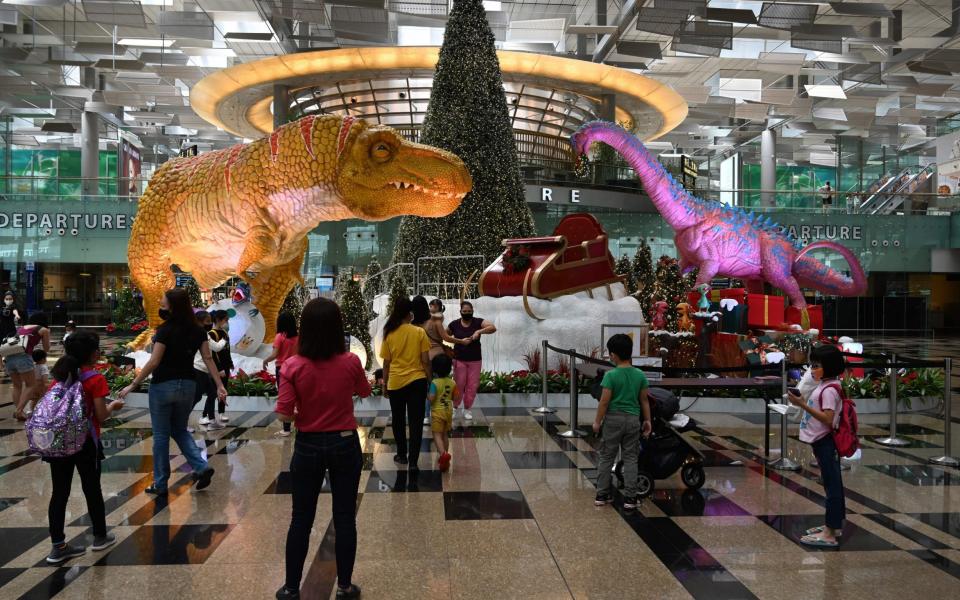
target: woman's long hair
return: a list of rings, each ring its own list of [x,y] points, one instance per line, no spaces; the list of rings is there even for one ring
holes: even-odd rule
[[[393,308],[384,326],[383,335],[384,340],[394,331],[400,327],[411,313],[413,309],[411,300],[406,297],[402,297],[395,300]]]
[[[94,332],[87,330],[79,330],[63,342],[65,353],[56,363],[51,370],[52,377],[58,382],[75,381],[79,380],[81,367],[92,362],[94,353],[99,349],[99,336]]]
[[[170,289],[165,292],[165,296],[168,302],[170,315],[166,322],[179,328],[199,327],[194,313],[189,294],[184,288],[175,287]]]
[[[334,301],[323,298],[317,298],[310,301],[304,306],[301,317],[298,354],[312,360],[325,360],[347,351],[346,347],[342,313],[339,307]]]
[[[413,316],[414,315],[412,323],[414,325],[421,326],[431,319],[431,315],[426,298],[421,295],[417,295],[411,300]]]

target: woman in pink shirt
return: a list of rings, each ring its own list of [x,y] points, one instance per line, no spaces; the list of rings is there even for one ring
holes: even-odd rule
[[[285,361],[282,373],[283,380],[275,410],[283,422],[296,421],[297,431],[293,457],[290,464],[293,509],[286,545],[286,582],[275,596],[281,600],[298,598],[304,562],[307,554],[319,496],[325,476],[329,477],[332,500],[333,523],[336,533],[335,548],[338,582],[336,599],[360,598],[360,590],[351,580],[355,560],[357,541],[355,511],[362,465],[362,453],[353,411],[353,396],[368,397],[372,392],[359,358],[346,349],[342,316],[339,307],[331,300],[319,298],[310,301],[303,309],[298,354]]]
[[[297,353],[299,338],[296,318],[289,311],[279,314],[277,321],[277,333],[274,340],[272,353],[263,362],[263,370],[266,371],[269,363],[275,360],[275,374],[279,393],[281,368],[287,359],[293,356]],[[282,437],[290,437],[291,429],[291,422],[283,422],[283,429],[276,434]]]

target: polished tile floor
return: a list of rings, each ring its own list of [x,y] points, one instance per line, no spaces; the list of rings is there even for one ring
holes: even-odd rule
[[[678,476],[656,482],[656,492],[633,513],[614,507],[595,508],[596,440],[563,438],[569,417],[565,409],[543,418],[520,406],[490,406],[476,410],[474,424],[456,430],[452,442],[453,465],[447,474],[434,470],[437,456],[428,438],[417,478],[393,464],[394,444],[382,402],[368,399],[357,407],[365,457],[358,507],[359,544],[355,576],[366,598],[819,598],[935,598],[960,596],[960,470],[927,465],[926,458],[943,453],[943,420],[927,415],[902,416],[899,431],[912,445],[888,450],[868,440],[884,433],[885,417],[863,417],[864,457],[844,473],[849,515],[839,550],[807,549],[796,542],[802,530],[822,523],[824,496],[813,466],[793,474],[769,470],[762,459],[763,425],[734,415],[692,414],[700,426],[686,435],[706,455],[706,484],[698,491],[686,491]],[[195,436],[217,470],[212,487],[199,493],[190,487],[190,468],[176,455],[170,497],[159,500],[142,492],[151,480],[151,430],[146,409],[127,409],[111,420],[104,436],[106,455],[102,478],[109,523],[119,542],[104,553],[89,553],[60,567],[48,567],[43,560],[49,548],[46,515],[50,484],[47,466],[28,454],[21,425],[12,420],[8,386],[0,385],[0,542],[0,598],[104,598],[130,594],[142,598],[270,598],[282,582],[284,541],[290,510],[289,460],[294,441],[273,436],[279,426],[271,413],[232,413],[229,428]],[[303,587],[303,598],[329,598],[335,586],[330,501],[320,502]],[[69,538],[89,543],[91,534],[79,482],[75,477],[67,518]],[[813,455],[791,435],[787,454],[807,466]],[[591,423],[594,402],[581,410],[580,423]],[[960,453],[955,434],[953,455]]]

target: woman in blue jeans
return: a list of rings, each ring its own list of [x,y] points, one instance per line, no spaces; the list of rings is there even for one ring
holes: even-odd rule
[[[173,438],[193,470],[197,490],[209,487],[214,472],[202,455],[200,450],[187,430],[187,423],[194,404],[196,385],[193,366],[194,355],[199,351],[216,385],[218,398],[223,402],[226,398],[226,392],[211,354],[206,333],[196,320],[187,291],[181,287],[166,291],[160,302],[159,315],[164,321],[157,329],[150,358],[131,384],[117,394],[121,399],[134,390],[149,376],[153,374],[149,391],[149,405],[153,435],[154,483],[145,491],[159,495],[167,494],[170,474],[169,439]]]
[[[357,543],[355,511],[362,465],[362,452],[353,411],[353,396],[368,397],[372,392],[359,358],[346,349],[342,316],[337,303],[319,297],[309,302],[303,309],[297,354],[287,359],[280,374],[283,380],[275,410],[283,422],[295,421],[297,432],[290,469],[292,482],[292,516],[286,543],[286,584],[275,593],[279,600],[298,599],[304,564],[308,551],[318,500],[325,476],[329,479],[332,499],[332,513],[335,532],[335,552],[338,584],[336,599],[360,598],[360,588],[351,582]]]

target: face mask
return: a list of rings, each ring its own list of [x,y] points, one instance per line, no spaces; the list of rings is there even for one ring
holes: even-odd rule
[[[221,327],[222,330],[226,332],[227,331],[229,331],[229,325],[228,323],[224,323]]]
[[[162,308],[158,310],[158,314],[161,319],[165,320],[169,319],[170,315],[170,311],[167,309]]]
[[[213,325],[211,324],[206,324],[202,327],[204,327],[205,331],[210,331],[213,329]]]
[[[6,299],[5,298],[4,303],[6,306],[12,306],[14,303],[14,301],[10,299]]]
[[[461,316],[463,320],[470,321],[473,317],[473,313],[471,312],[461,312]]]

